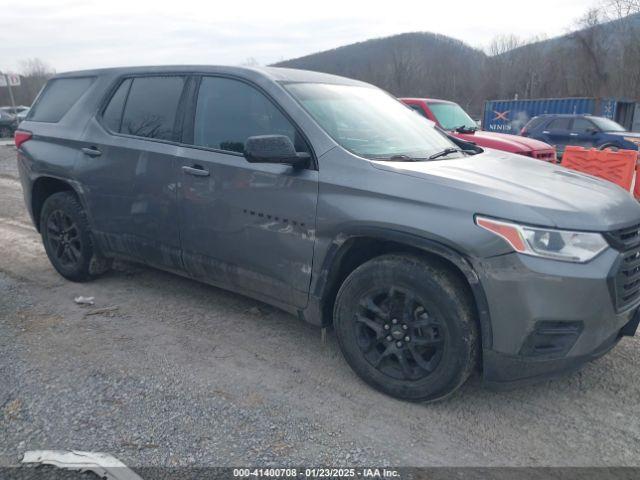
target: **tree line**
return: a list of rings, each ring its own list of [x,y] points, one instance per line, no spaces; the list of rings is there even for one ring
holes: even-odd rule
[[[515,35],[497,36],[485,51],[446,36],[426,33],[411,33],[367,41],[296,59],[279,62],[278,66],[301,68],[348,76],[374,84],[397,96],[441,98],[456,101],[471,113],[480,117],[485,100],[522,98],[589,97],[614,97],[640,100],[640,0],[607,0],[599,6],[588,11],[576,23],[573,30],[565,35],[551,39],[539,38],[523,39]]]

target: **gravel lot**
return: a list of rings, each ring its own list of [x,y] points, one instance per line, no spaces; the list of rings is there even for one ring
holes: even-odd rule
[[[363,384],[343,361],[332,332],[323,346],[319,331],[265,304],[183,278],[130,264],[116,264],[116,270],[91,284],[76,284],[65,281],[49,265],[39,239],[25,212],[15,166],[15,149],[0,145],[0,447],[0,466],[16,465],[26,449],[75,449],[108,452],[131,466],[349,465],[448,466],[567,466],[640,466],[640,337],[624,339],[614,351],[575,374],[541,384],[506,392],[486,391],[474,377],[451,399],[434,405],[409,404],[386,397]],[[93,307],[75,305],[73,298],[80,295],[97,297]],[[102,307],[115,307],[107,312],[91,314]]]

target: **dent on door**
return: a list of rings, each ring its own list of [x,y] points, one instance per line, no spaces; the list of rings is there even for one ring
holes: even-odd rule
[[[209,176],[181,175],[181,205],[183,258],[186,268],[192,275],[215,284],[230,285],[237,290],[274,302],[302,307],[306,306],[311,273],[315,232],[315,217],[318,189],[317,171],[294,169],[290,166],[273,164],[249,164],[243,157],[209,152],[192,152],[191,159],[184,164],[195,169],[196,165],[209,172]]]

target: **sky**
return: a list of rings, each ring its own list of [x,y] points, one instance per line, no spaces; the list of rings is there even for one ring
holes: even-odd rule
[[[398,0],[379,1],[343,0],[209,0],[138,1],[132,0],[22,0],[18,2],[0,0],[0,71],[19,71],[24,59],[39,58],[58,72],[97,67],[164,64],[214,64],[237,65],[253,62],[263,65],[369,39],[406,32],[425,31],[444,34],[461,40],[476,48],[486,48],[496,35],[516,34],[524,39],[540,35],[550,37],[567,33],[596,0],[424,0],[420,1]]]

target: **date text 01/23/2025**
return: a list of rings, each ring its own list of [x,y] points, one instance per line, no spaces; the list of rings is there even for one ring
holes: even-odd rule
[[[237,478],[300,478],[298,479],[316,478],[398,478],[400,475],[398,471],[393,469],[379,468],[308,468],[303,469],[289,468],[237,468],[233,470],[233,476]]]

